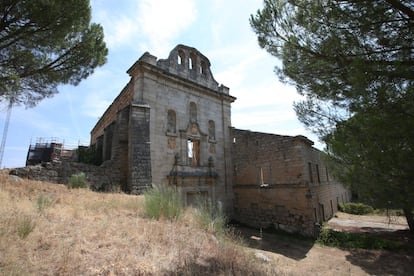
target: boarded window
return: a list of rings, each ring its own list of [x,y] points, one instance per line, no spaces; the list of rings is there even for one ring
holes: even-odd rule
[[[174,110],[168,110],[167,119],[167,132],[170,133],[176,133],[176,114]]]
[[[195,103],[194,102],[190,102],[190,122],[194,122],[193,123],[197,122],[197,107]]]
[[[312,165],[309,161],[308,165],[309,177],[310,183],[313,183],[313,176],[312,169]]]
[[[317,163],[316,166],[317,178],[319,185],[321,182],[320,177],[319,166]]]
[[[208,127],[209,139],[211,140],[215,140],[215,122],[212,120],[211,119],[208,123]]]

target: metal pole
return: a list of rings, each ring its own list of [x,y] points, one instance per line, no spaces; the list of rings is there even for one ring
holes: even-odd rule
[[[7,111],[7,113],[4,127],[2,139],[0,150],[0,169],[2,166],[2,162],[4,154],[5,144],[6,142],[8,129],[10,120],[12,107],[13,103],[12,99],[10,99]]]

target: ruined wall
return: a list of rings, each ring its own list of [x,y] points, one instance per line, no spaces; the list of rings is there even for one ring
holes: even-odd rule
[[[320,157],[320,152],[312,147],[313,142],[302,136],[291,137],[233,129],[232,133],[233,141],[232,154],[234,169],[233,188],[235,196],[234,202],[234,219],[254,227],[272,227],[290,232],[295,232],[310,236],[315,235],[315,223],[323,221],[330,217],[337,211],[336,200],[339,194],[347,192],[342,185],[334,181],[326,171],[326,167]]]
[[[118,171],[114,169],[111,162],[107,162],[100,166],[96,166],[70,161],[52,161],[54,162],[43,163],[38,165],[12,169],[9,174],[33,180],[49,182],[61,184],[67,184],[71,176],[75,174],[84,173],[86,177],[88,185],[92,190],[99,191],[119,191],[119,181],[120,175]]]
[[[106,128],[112,123],[116,120],[118,112],[122,110],[132,102],[133,96],[133,89],[130,83],[128,83],[105,112],[94,127],[91,132],[91,145],[95,144],[97,140],[100,136],[104,135],[105,128]]]

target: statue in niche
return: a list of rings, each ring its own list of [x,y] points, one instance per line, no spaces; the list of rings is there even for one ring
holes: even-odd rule
[[[213,154],[217,153],[216,152],[216,148],[214,143],[210,143],[209,152]]]
[[[198,128],[196,123],[193,123],[191,126],[191,134],[193,135],[197,135],[198,133]]]
[[[176,148],[176,138],[174,137],[168,137],[168,149],[172,150]]]

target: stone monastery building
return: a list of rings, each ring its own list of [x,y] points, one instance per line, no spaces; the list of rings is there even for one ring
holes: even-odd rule
[[[256,227],[269,227],[313,236],[315,224],[331,217],[337,210],[337,203],[349,201],[349,192],[331,177],[320,157],[320,152],[312,147],[313,142],[303,136],[281,136],[236,129],[231,126],[231,103],[237,99],[229,94],[229,88],[218,84],[210,70],[210,61],[196,49],[183,45],[178,45],[170,53],[168,59],[158,59],[147,52],[127,71],[131,78],[129,82],[105,112],[91,132],[91,143],[98,151],[106,165],[110,164],[116,176],[112,181],[118,184],[123,191],[137,195],[153,185],[175,186],[180,193],[185,204],[190,205],[200,196],[222,205],[232,218],[242,223]]]

